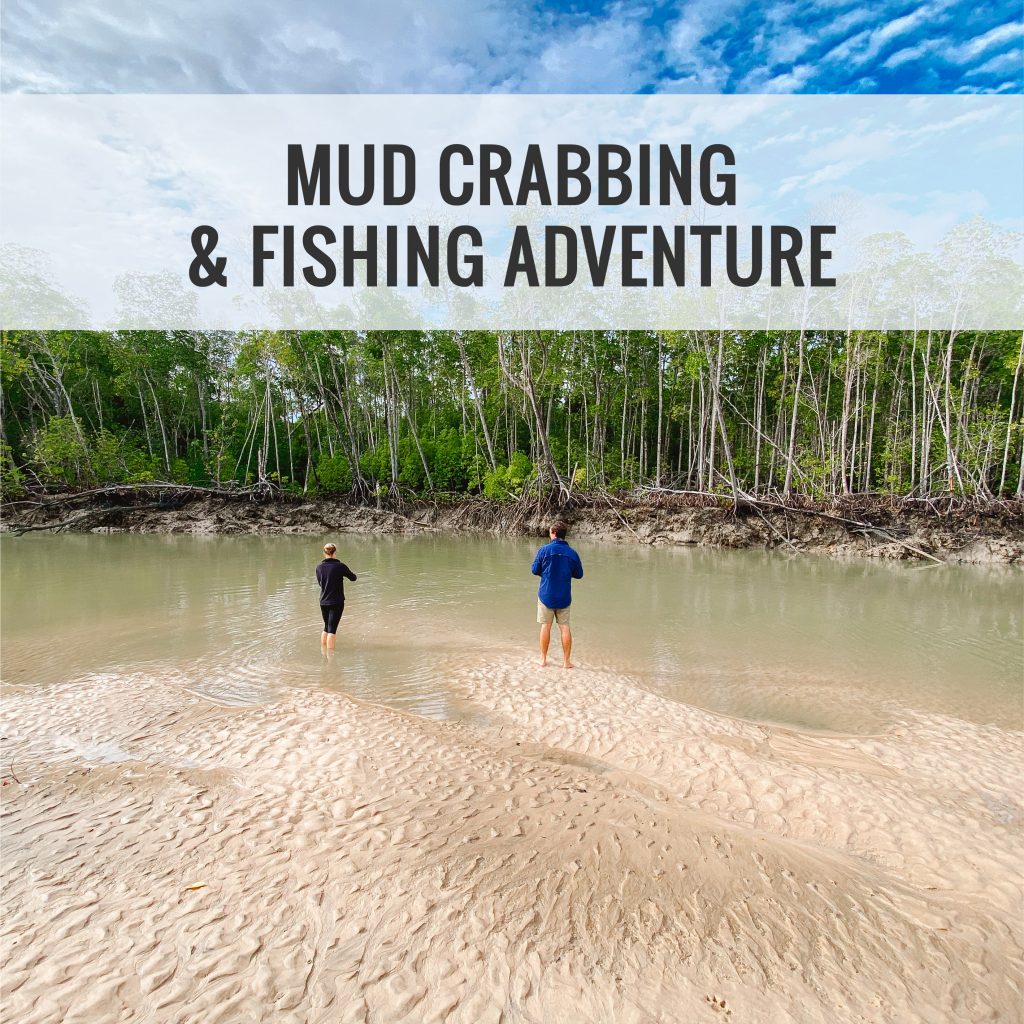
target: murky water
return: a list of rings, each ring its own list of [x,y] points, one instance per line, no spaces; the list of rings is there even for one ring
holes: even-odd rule
[[[318,538],[76,536],[3,538],[0,672],[5,683],[41,684],[93,673],[169,672],[200,693],[225,701],[256,701],[290,685],[332,688],[438,718],[464,714],[457,685],[460,673],[492,661],[527,663],[534,656],[536,581],[528,572],[536,542],[470,537],[341,537],[339,555],[356,571],[335,655],[329,659],[319,649],[320,618],[313,572],[320,551]],[[1014,570],[833,562],[823,559],[704,549],[655,550],[580,542],[586,575],[573,591],[574,658],[581,668],[614,672],[668,696],[727,714],[814,729],[869,732],[884,725],[893,704],[1016,728],[1024,727],[1024,574]]]

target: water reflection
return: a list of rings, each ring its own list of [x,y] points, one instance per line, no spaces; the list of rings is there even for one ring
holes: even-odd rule
[[[322,652],[314,573],[321,537],[70,536],[2,538],[2,677],[7,683],[47,683],[91,672],[138,670],[173,673],[191,688],[221,702],[259,702],[290,685],[330,688],[438,718],[464,715],[453,683],[472,665],[528,656],[535,646],[535,581],[529,574],[533,542],[470,537],[340,537],[338,555],[357,572],[332,658]],[[1022,725],[1022,574],[1017,570],[832,561],[733,551],[618,547],[580,542],[587,577],[574,590],[574,653],[579,664],[618,672],[658,692],[719,711],[810,728],[864,731],[879,727],[888,701],[1016,728]]]

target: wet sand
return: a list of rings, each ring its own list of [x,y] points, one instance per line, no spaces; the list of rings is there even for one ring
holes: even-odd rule
[[[737,721],[644,692],[620,675],[583,669],[568,672],[508,659],[477,665],[452,684],[466,702],[464,721],[434,722],[330,692],[288,690],[270,704],[222,706],[152,674],[91,679],[39,689],[9,687],[3,702],[3,920],[0,930],[5,1019],[30,1024],[46,1021],[660,1022],[1007,1021],[1018,1019],[1024,987],[1022,854],[1024,738],[1016,731],[905,711],[875,737],[813,734]]]

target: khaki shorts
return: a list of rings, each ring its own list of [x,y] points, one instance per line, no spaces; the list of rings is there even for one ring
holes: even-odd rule
[[[537,620],[539,624],[550,624],[555,621],[559,625],[569,625],[570,619],[570,610],[568,607],[560,609],[553,609],[549,608],[538,599],[537,616]]]

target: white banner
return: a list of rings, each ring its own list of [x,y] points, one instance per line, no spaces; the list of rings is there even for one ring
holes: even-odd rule
[[[4,327],[68,328],[644,328],[1016,328],[1024,325],[1024,96],[13,96],[2,96],[3,145],[0,160],[0,321]]]

